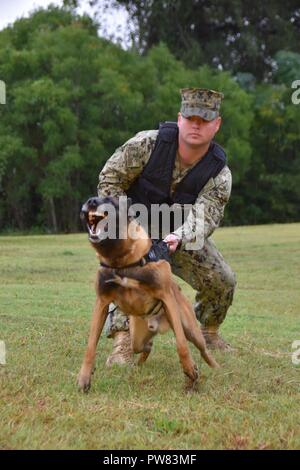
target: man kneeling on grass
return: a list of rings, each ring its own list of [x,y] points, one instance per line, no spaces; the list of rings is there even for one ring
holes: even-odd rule
[[[219,112],[223,94],[216,91],[198,88],[189,88],[181,90],[182,101],[177,123],[168,122],[161,125],[159,130],[142,131],[128,141],[109,158],[99,176],[98,196],[128,196],[136,203],[141,203],[150,208],[152,204],[193,204],[187,222],[163,237],[172,254],[171,263],[173,273],[191,285],[196,291],[195,313],[201,324],[202,330],[209,348],[230,351],[231,347],[219,334],[219,328],[223,321],[232,302],[236,282],[234,273],[217,249],[210,237],[223,218],[225,206],[229,199],[231,191],[231,173],[227,165],[225,152],[213,139],[222,124]],[[107,324],[108,336],[114,338],[114,347],[112,353],[107,360],[107,365],[131,363],[133,356],[131,348],[128,317],[124,316],[118,308],[114,308],[109,315]],[[195,236],[192,226],[201,226],[197,220],[198,215],[196,210],[202,203],[204,210],[203,238],[205,243],[200,250],[185,249]]]

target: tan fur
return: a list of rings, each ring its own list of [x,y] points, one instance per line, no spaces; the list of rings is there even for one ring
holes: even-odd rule
[[[191,357],[187,342],[188,339],[197,347],[205,361],[212,367],[218,367],[217,363],[206,349],[205,341],[191,304],[182,293],[177,285],[173,280],[170,265],[165,261],[147,263],[144,267],[129,269],[130,276],[121,276],[114,270],[105,282],[110,288],[100,294],[98,286],[97,289],[97,297],[92,319],[88,344],[81,369],[78,378],[78,387],[85,392],[89,389],[95,359],[97,343],[107,316],[109,303],[114,302],[130,317],[130,331],[133,351],[140,354],[139,364],[145,361],[150,353],[152,344],[152,338],[158,333],[164,333],[171,327],[175,333],[177,350],[184,373],[188,378],[187,388],[193,388],[198,378],[198,370]],[[141,227],[139,229],[140,239],[134,240],[129,237],[119,242],[118,247],[111,256],[102,257],[100,245],[93,245],[100,259],[108,265],[120,268],[139,260],[150,250],[151,242]],[[162,301],[162,307],[156,315],[145,317],[146,313],[156,306],[158,301]],[[148,284],[138,279],[142,270],[142,274],[154,279],[154,283]],[[99,278],[101,271],[97,279],[97,286],[99,285]]]

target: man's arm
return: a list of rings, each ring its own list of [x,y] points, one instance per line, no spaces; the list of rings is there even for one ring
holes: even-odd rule
[[[226,165],[217,176],[216,178],[210,180],[199,194],[195,203],[190,211],[186,221],[183,225],[173,232],[179,239],[183,245],[194,242],[196,237],[196,229],[197,231],[197,236],[199,240],[208,238],[219,225],[224,215],[224,209],[230,197],[232,182],[232,177],[229,169]],[[201,210],[197,210],[201,204],[203,204],[204,212],[204,224],[203,226]],[[199,234],[199,229],[203,231]]]
[[[131,184],[139,175],[148,161],[154,148],[158,132],[154,130],[140,132],[135,136],[129,140],[122,146],[118,148],[115,152],[108,160],[99,175],[98,194],[100,196],[124,196]]]

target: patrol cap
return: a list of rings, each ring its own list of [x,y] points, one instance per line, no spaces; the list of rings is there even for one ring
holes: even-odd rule
[[[196,115],[201,117],[205,120],[210,121],[218,117],[220,109],[221,102],[225,95],[217,91],[201,88],[185,88],[180,90],[182,100],[181,103],[181,107],[180,111],[183,117],[187,118],[188,117]]]

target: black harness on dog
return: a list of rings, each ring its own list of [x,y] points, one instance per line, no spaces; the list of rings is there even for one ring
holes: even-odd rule
[[[149,252],[138,261],[125,266],[119,267],[115,267],[105,264],[107,263],[100,262],[100,265],[105,268],[113,269],[116,271],[125,269],[133,267],[141,267],[145,266],[148,262],[157,262],[161,260],[164,260],[170,263],[170,257],[167,242],[154,240],[150,249]]]

